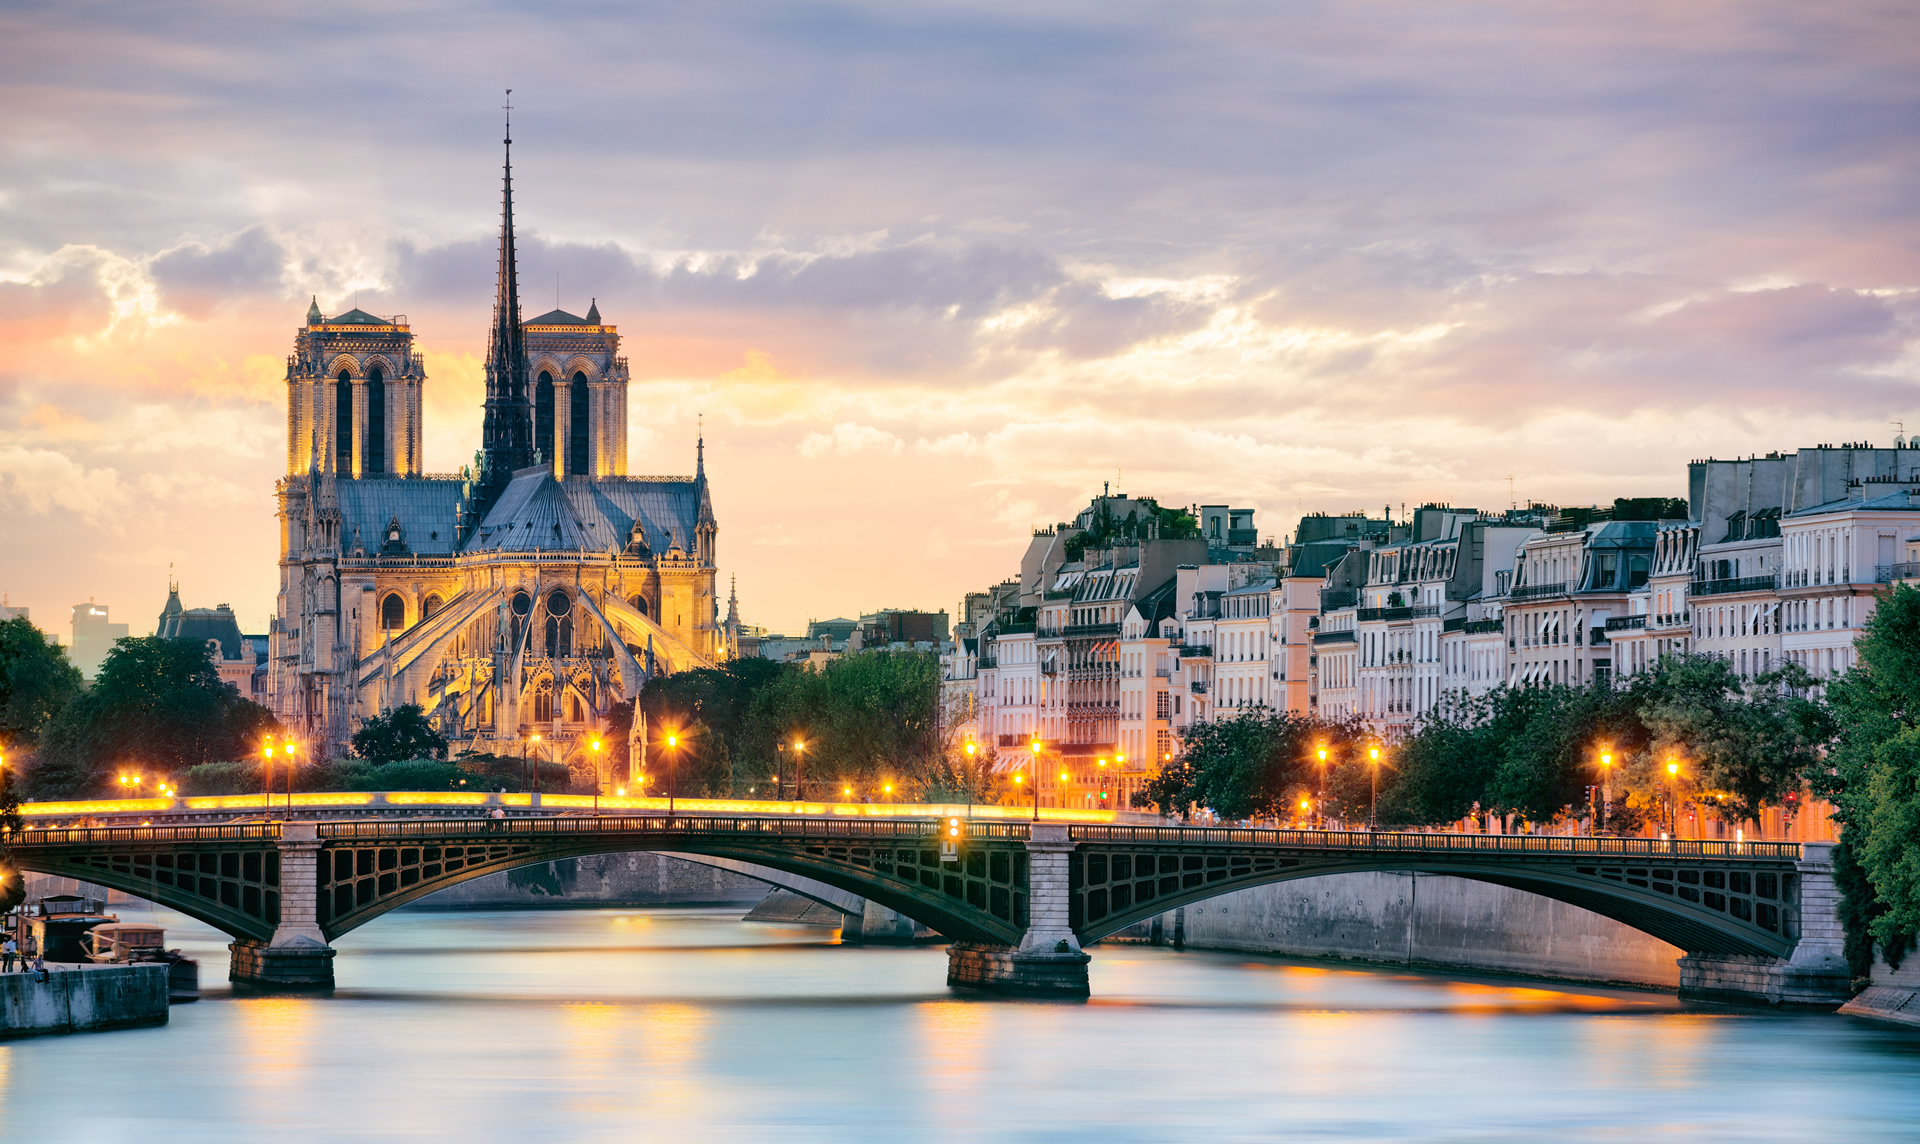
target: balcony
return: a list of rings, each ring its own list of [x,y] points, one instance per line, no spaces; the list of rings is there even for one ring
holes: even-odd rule
[[[1067,638],[1117,637],[1121,630],[1121,624],[1117,623],[1108,623],[1069,625],[1062,629],[1062,634]]]
[[[1358,620],[1363,621],[1384,621],[1407,620],[1413,618],[1414,608],[1406,606],[1392,607],[1364,608],[1358,609]]]
[[[1648,617],[1644,614],[1612,617],[1607,618],[1604,627],[1607,632],[1634,630],[1642,630],[1646,628]]]
[[[1902,562],[1890,564],[1878,565],[1876,569],[1876,583],[1892,583],[1902,581],[1920,579],[1920,562]]]
[[[1354,605],[1357,601],[1357,591],[1353,589],[1322,589],[1320,593],[1320,609],[1323,613]]]
[[[1229,546],[1256,546],[1258,539],[1256,529],[1236,529],[1228,529],[1227,539]]]
[[[1351,643],[1357,642],[1357,637],[1355,631],[1347,630],[1345,631],[1326,631],[1316,632],[1313,637],[1313,643],[1316,647],[1324,644]]]
[[[1572,582],[1553,583],[1521,586],[1513,589],[1510,594],[1511,598],[1517,600],[1571,594],[1573,587]]]
[[[1190,681],[1188,685],[1189,690],[1194,694],[1203,695],[1207,694],[1209,685],[1207,681],[1201,680]]]
[[[1778,579],[1776,575],[1693,581],[1689,586],[1689,596],[1696,597],[1762,591],[1772,591],[1777,589]]]

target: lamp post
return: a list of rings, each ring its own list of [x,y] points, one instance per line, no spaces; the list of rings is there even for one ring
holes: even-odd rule
[[[595,778],[594,807],[596,815],[599,809],[598,802],[604,781],[601,769],[601,753],[603,749],[602,740],[596,736],[591,741],[590,746]]]
[[[283,752],[286,757],[285,769],[286,773],[287,817],[291,820],[292,800],[296,750],[296,743],[290,739],[283,743]]]
[[[795,765],[794,798],[798,801],[804,801],[804,787],[802,773],[803,756],[807,745],[804,739],[795,738],[792,743]]]
[[[1670,757],[1667,764],[1669,788],[1670,839],[1677,839],[1677,777],[1679,769],[1679,765],[1676,759]]]
[[[1325,798],[1325,789],[1329,752],[1324,744],[1317,748],[1318,768],[1318,788],[1316,802],[1317,812],[1316,816],[1318,829],[1324,830],[1326,821],[1324,808]]]
[[[272,760],[274,749],[270,739],[263,744],[263,801],[262,805],[263,815],[267,814],[270,810],[271,776]]]
[[[669,732],[666,738],[666,745],[668,749],[669,775],[669,819],[675,815],[675,801],[677,790],[677,756],[678,740],[677,733]]]
[[[1378,779],[1380,759],[1380,748],[1376,745],[1369,747],[1369,766],[1372,783],[1372,790],[1369,813],[1369,831],[1377,831],[1377,811]]]
[[[1601,796],[1600,833],[1605,833],[1610,805],[1610,768],[1613,758],[1610,750],[1603,750],[1600,755],[1600,760],[1603,778]]]
[[[1038,813],[1039,805],[1039,784],[1038,780],[1040,756],[1042,752],[1042,741],[1036,737],[1029,742],[1032,761],[1028,771],[1034,779],[1032,786],[1032,820],[1037,822],[1039,817]]]
[[[977,749],[976,743],[969,739],[964,747],[967,758],[965,780],[968,808],[968,817],[971,818],[974,800],[973,784],[975,775],[974,766]]]
[[[541,779],[538,768],[540,760],[537,754],[542,740],[542,735],[536,732],[529,737],[537,753],[531,762],[533,777],[532,787],[535,793],[539,793],[541,786]]]

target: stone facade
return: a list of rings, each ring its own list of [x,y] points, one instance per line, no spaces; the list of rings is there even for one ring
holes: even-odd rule
[[[339,756],[364,720],[404,704],[419,704],[448,739],[484,752],[542,754],[557,762],[580,756],[611,704],[634,697],[648,674],[712,665],[729,654],[716,591],[718,533],[700,444],[692,477],[627,476],[627,367],[616,326],[602,322],[596,303],[584,318],[560,310],[519,321],[509,173],[488,383],[485,448],[478,468],[440,476],[425,474],[421,458],[423,365],[405,316],[379,317],[356,309],[329,319],[314,304],[287,360],[288,421],[287,474],[277,486],[281,538],[280,587],[268,641],[271,704],[280,720],[308,743],[308,758]]]

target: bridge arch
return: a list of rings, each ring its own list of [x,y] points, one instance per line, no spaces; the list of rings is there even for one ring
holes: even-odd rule
[[[1511,855],[1438,855],[1410,853],[1319,854],[1297,857],[1246,851],[1143,853],[1136,849],[1082,844],[1071,854],[1069,925],[1084,946],[1165,912],[1244,889],[1328,875],[1378,872],[1446,875],[1521,890],[1591,911],[1695,954],[1788,957],[1798,939],[1795,876],[1791,862],[1765,865],[1731,862],[1724,868],[1703,867],[1697,860],[1648,856],[1594,858],[1584,862],[1514,862]],[[1699,901],[1682,900],[1682,889],[1693,891]]]

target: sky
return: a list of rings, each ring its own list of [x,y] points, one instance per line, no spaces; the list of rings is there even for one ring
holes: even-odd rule
[[[0,340],[0,592],[64,638],[70,605],[95,598],[145,635],[175,576],[188,606],[234,605],[246,631],[265,630],[277,587],[274,485],[285,466],[285,359],[308,305],[408,315],[427,366],[426,467],[454,471],[479,447],[481,368],[494,283],[503,89],[511,86],[523,311],[598,306],[630,357],[630,473],[686,474],[703,424],[725,577],[736,577],[744,619],[778,630],[883,607],[941,608],[1012,573],[1033,527],[1068,518],[1101,489],[1255,509],[1262,534],[1283,536],[1302,512],[1684,495],[1686,461],[1920,432],[1920,9],[1909,2],[1311,2],[655,3],[111,4],[0,2]]]

